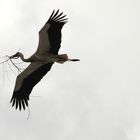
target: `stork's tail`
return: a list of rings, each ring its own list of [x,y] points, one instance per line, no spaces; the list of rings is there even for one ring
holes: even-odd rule
[[[62,64],[67,61],[68,61],[68,57],[67,54],[61,54],[58,56],[58,60],[55,62]]]
[[[57,61],[55,61],[61,64],[62,64],[67,61],[73,61],[71,62],[81,61],[78,59],[69,59],[67,55],[68,54],[63,54],[59,55],[59,57]]]

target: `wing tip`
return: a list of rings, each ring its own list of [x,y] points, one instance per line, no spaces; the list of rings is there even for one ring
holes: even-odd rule
[[[61,13],[59,9],[57,10],[54,9],[48,21],[48,23],[54,22],[57,23],[64,24],[68,22],[68,18],[64,18],[67,16],[65,14],[64,16],[62,11]]]
[[[10,101],[11,104],[12,102],[12,107],[16,106],[15,107],[15,109],[18,110],[18,108],[20,112],[23,108],[24,111],[26,108],[27,106],[28,108],[28,102],[29,98],[23,99],[19,99],[21,98],[15,97],[13,96]]]

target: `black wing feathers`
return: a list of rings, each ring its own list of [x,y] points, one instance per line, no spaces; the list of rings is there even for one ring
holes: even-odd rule
[[[12,102],[12,106],[14,106],[14,104],[17,110],[18,106],[20,111],[23,107],[24,110],[27,105],[28,107],[28,104],[29,96],[33,88],[43,77],[46,73],[50,70],[53,63],[49,63],[47,64],[46,64],[40,67],[35,71],[28,76],[28,77],[23,80],[21,88],[17,91],[14,91],[13,95],[10,102]]]
[[[50,24],[54,23],[62,26],[67,22],[68,18],[63,19],[65,18],[63,17],[66,17],[66,15],[62,16],[63,14],[63,12],[59,14],[59,10],[58,9],[55,14],[55,11],[54,9],[47,23],[51,23]],[[60,21],[61,20],[63,21]],[[61,24],[58,24],[59,23]]]
[[[63,14],[63,12],[59,14],[59,10],[55,11],[57,12],[53,11],[47,23],[51,24],[50,25],[50,27],[48,31],[49,38],[51,47],[50,49],[50,53],[57,54],[58,54],[59,48],[60,50],[61,38],[61,30],[63,26],[67,21],[66,15],[62,16]]]

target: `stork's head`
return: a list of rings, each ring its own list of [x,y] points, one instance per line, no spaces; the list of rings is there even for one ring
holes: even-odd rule
[[[17,53],[11,56],[10,55],[10,59],[18,59],[21,55],[20,51],[19,53],[18,51]]]

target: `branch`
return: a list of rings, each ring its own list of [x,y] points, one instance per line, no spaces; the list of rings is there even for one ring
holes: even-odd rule
[[[18,71],[19,72],[21,72],[21,70],[16,66],[12,60],[12,59],[9,58],[11,62],[15,67]]]
[[[0,63],[1,64],[2,64],[8,61],[9,59],[10,58],[7,59],[4,61]]]

